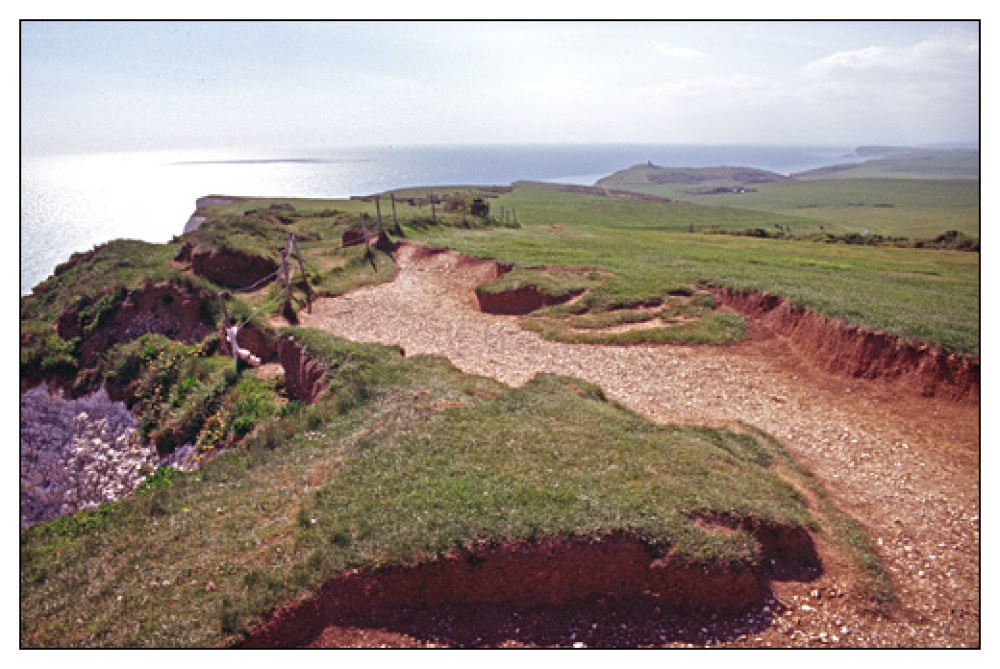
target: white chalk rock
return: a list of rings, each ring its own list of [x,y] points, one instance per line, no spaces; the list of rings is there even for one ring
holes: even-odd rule
[[[158,460],[154,447],[140,444],[136,428],[137,422],[122,403],[111,402],[104,390],[76,400],[66,400],[61,393],[51,394],[41,385],[22,394],[20,415],[21,521],[22,528],[127,496],[156,467]]]

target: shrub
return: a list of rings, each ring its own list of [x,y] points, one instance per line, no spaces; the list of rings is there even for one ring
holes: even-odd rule
[[[979,251],[979,242],[975,239],[959,231],[954,230],[950,230],[935,238],[931,243],[938,248],[943,248],[967,251]]]
[[[20,336],[20,370],[22,376],[29,375],[32,370],[40,370],[43,374],[66,373],[75,373],[78,367],[77,350],[78,339],[64,340],[46,323],[35,321],[22,321]]]
[[[482,198],[477,197],[472,200],[470,208],[471,215],[480,218],[485,219],[489,214],[490,208],[488,203]]]

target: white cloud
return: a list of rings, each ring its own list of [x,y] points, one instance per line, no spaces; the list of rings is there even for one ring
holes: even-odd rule
[[[690,48],[677,46],[664,42],[656,42],[653,47],[654,51],[665,55],[671,58],[686,60],[692,60],[704,57],[706,53]]]
[[[846,78],[880,80],[917,76],[924,77],[949,77],[978,78],[979,48],[979,36],[963,33],[954,33],[949,35],[934,36],[915,44],[899,48],[872,46],[853,50],[836,52],[807,64],[803,69],[804,75],[816,79],[839,79]]]
[[[911,45],[900,47],[872,46],[860,49],[840,51],[809,63],[803,69],[805,79],[796,93],[797,101],[806,116],[852,127],[882,127],[887,136],[892,132],[914,139],[933,137],[944,128],[960,128],[965,136],[974,136],[979,126],[979,41],[977,33],[956,33],[932,36]]]
[[[838,52],[809,63],[804,68],[804,73],[811,77],[818,78],[833,77],[872,69],[884,65],[888,48],[873,46],[855,50]]]

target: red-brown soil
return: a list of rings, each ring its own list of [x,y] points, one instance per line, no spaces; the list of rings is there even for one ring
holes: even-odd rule
[[[315,402],[325,388],[325,371],[320,364],[308,356],[303,346],[291,337],[282,337],[277,343],[277,353],[278,359],[284,371],[285,385],[289,397],[308,405]]]
[[[230,249],[210,250],[195,248],[190,252],[191,269],[195,274],[223,286],[240,289],[255,284],[274,272],[278,269],[278,263],[269,258]]]
[[[100,354],[117,343],[132,340],[144,334],[153,332],[160,333],[178,341],[191,342],[200,340],[212,332],[216,327],[209,312],[203,307],[209,298],[205,294],[171,283],[145,285],[130,292],[118,308],[107,319],[91,332],[85,334],[80,324],[79,313],[75,307],[68,308],[60,315],[57,326],[58,335],[67,340],[86,335],[80,347],[80,362],[82,367],[89,368],[95,365]]]
[[[298,645],[325,645],[335,633],[330,628],[371,626],[424,636],[452,645],[471,645],[473,636],[496,635],[498,619],[520,611],[545,612],[546,621],[539,620],[518,636],[526,643],[558,638],[565,623],[564,606],[580,614],[589,601],[600,600],[635,618],[637,610],[654,608],[706,620],[714,614],[732,620],[775,603],[768,585],[771,578],[782,574],[805,578],[816,573],[816,554],[810,547],[772,545],[774,558],[792,557],[795,561],[754,569],[738,566],[689,564],[668,557],[656,559],[640,540],[618,534],[599,541],[554,539],[485,547],[470,553],[448,555],[416,566],[352,571],[325,584],[308,602],[290,605],[275,614],[243,643],[243,647],[284,647]],[[587,637],[591,644],[607,645],[612,639],[592,627]],[[458,611],[476,611],[475,621],[443,620]],[[802,540],[794,532],[771,532],[771,538],[789,535],[793,544]],[[657,635],[677,634],[657,624]],[[423,629],[433,619],[437,632]],[[807,564],[798,561],[804,554]]]
[[[401,345],[408,354],[441,354],[461,369],[519,386],[541,371],[577,377],[600,385],[608,396],[654,421],[739,428],[745,422],[769,432],[822,481],[833,501],[863,526],[887,568],[898,599],[891,607],[878,608],[853,592],[853,570],[840,550],[813,536],[823,571],[810,579],[772,581],[770,599],[735,617],[718,613],[699,617],[680,614],[653,597],[597,593],[553,606],[515,601],[503,603],[462,600],[436,607],[401,603],[383,614],[369,612],[342,619],[322,618],[327,627],[309,642],[320,646],[509,646],[567,646],[578,643],[623,647],[647,645],[905,647],[978,647],[980,643],[979,395],[967,385],[938,381],[932,388],[941,396],[926,396],[928,385],[910,371],[875,379],[854,377],[849,362],[841,373],[809,353],[815,346],[763,310],[748,309],[749,340],[725,347],[661,346],[619,347],[553,343],[519,327],[519,317],[484,314],[479,310],[474,287],[496,276],[497,267],[490,262],[403,244],[396,255],[400,269],[395,281],[316,303],[303,324],[356,340]]]
[[[779,296],[752,292],[717,289],[715,293],[722,303],[752,318],[787,340],[797,353],[825,371],[852,377],[896,382],[907,391],[919,390],[922,396],[939,396],[978,403],[980,384],[980,364],[978,359],[950,353],[939,348],[902,341],[890,334],[846,325],[800,307],[795,307]]]
[[[476,295],[480,310],[485,313],[504,315],[524,315],[543,307],[566,302],[574,296],[573,294],[560,297],[555,297],[547,294],[532,286],[525,286],[513,290],[495,293],[476,290]]]

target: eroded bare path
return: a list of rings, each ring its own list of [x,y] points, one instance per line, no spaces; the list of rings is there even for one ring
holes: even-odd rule
[[[738,642],[742,645],[835,645],[859,647],[974,647],[979,645],[979,406],[910,396],[877,383],[841,379],[817,372],[799,359],[785,341],[760,331],[749,342],[724,348],[657,346],[616,347],[552,343],[520,328],[517,319],[480,313],[473,288],[497,275],[493,264],[450,253],[434,253],[407,243],[396,254],[400,270],[396,281],[315,303],[313,315],[303,315],[305,325],[358,341],[402,345],[407,355],[436,354],[447,356],[461,370],[520,386],[540,371],[573,376],[600,385],[608,396],[655,421],[726,426],[742,420],[773,434],[823,481],[839,505],[867,527],[888,566],[901,599],[900,608],[889,616],[874,616],[855,609],[851,599],[836,595],[848,588],[832,567],[821,582],[781,590],[776,594],[789,609],[769,630]]]

